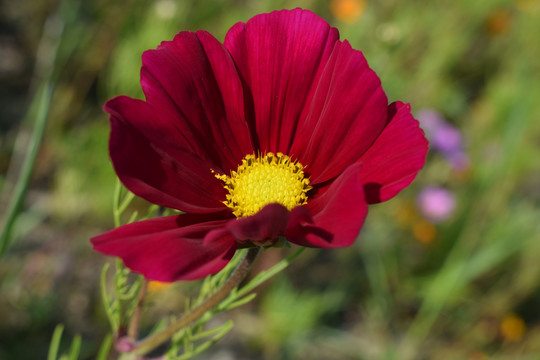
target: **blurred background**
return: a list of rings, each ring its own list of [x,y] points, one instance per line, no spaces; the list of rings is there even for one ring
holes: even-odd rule
[[[101,108],[106,99],[119,94],[142,97],[139,82],[141,52],[172,38],[180,30],[206,29],[221,40],[229,27],[258,13],[298,6],[312,10],[340,29],[341,37],[363,51],[371,67],[379,74],[389,99],[409,102],[432,144],[427,163],[413,185],[389,202],[373,206],[357,243],[350,248],[330,251],[309,249],[287,270],[261,288],[257,300],[216,320],[232,318],[236,324],[232,332],[199,359],[540,359],[540,58],[540,0],[441,0],[437,1],[357,0],[159,0],[151,1],[1,0],[0,7],[0,213],[3,232],[0,265],[0,359],[44,359],[53,330],[59,322],[65,325],[63,348],[77,333],[82,336],[81,359],[94,359],[100,343],[109,330],[99,294],[99,273],[107,258],[92,251],[88,238],[113,227],[112,200],[116,178],[107,156],[108,120]],[[146,329],[164,315],[181,313],[192,284],[149,284],[149,309],[142,317]],[[274,248],[259,258],[257,268],[265,268],[280,260],[288,251]],[[144,201],[134,201],[133,210],[146,208]]]

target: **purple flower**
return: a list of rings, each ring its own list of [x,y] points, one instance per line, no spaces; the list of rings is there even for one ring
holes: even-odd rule
[[[417,200],[418,206],[422,214],[429,220],[436,223],[446,220],[453,212],[456,206],[456,201],[453,193],[441,187],[432,186],[428,186],[421,191]]]
[[[431,137],[437,130],[440,126],[445,124],[446,122],[442,116],[436,111],[432,109],[422,109],[417,112],[417,117],[419,121],[427,136]],[[433,146],[433,144],[430,145]]]
[[[429,141],[432,149],[441,153],[454,170],[463,171],[467,169],[469,164],[468,156],[463,149],[463,139],[460,131],[446,121],[437,111],[430,109],[423,109],[418,112],[417,117],[421,125],[424,130]]]
[[[431,144],[435,147],[440,151],[444,153],[454,152],[462,148],[462,137],[460,132],[455,128],[451,126],[446,123],[443,123],[436,128],[432,135]]]
[[[462,150],[458,150],[456,151],[450,152],[443,154],[447,162],[451,165],[454,170],[459,171],[465,171],[468,169],[469,165],[469,159],[467,154]]]

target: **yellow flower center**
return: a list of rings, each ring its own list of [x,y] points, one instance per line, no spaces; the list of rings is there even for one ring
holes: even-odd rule
[[[306,194],[311,188],[309,179],[304,177],[303,165],[290,159],[290,157],[281,153],[274,154],[270,152],[260,158],[252,154],[246,156],[238,167],[237,171],[232,171],[230,176],[216,174],[215,176],[225,183],[224,188],[228,190],[224,204],[233,210],[233,214],[237,217],[252,216],[266,205],[272,203],[278,203],[291,210],[297,206],[306,204],[308,198]]]

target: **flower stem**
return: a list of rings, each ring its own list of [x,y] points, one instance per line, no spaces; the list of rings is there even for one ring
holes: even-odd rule
[[[137,299],[137,303],[130,321],[127,334],[129,338],[136,340],[137,338],[139,321],[142,310],[144,299],[146,295],[148,285],[148,281],[145,279],[143,279],[139,293]]]
[[[137,344],[131,353],[137,355],[145,355],[173,336],[173,334],[197,319],[213,308],[229,295],[230,292],[242,282],[248,273],[258,253],[260,248],[256,247],[248,250],[245,256],[231,275],[219,289],[198,306],[192,309],[166,328],[144,339]]]

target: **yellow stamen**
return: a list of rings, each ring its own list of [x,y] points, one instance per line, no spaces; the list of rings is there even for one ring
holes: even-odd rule
[[[257,157],[252,154],[246,156],[236,170],[231,172],[230,176],[215,174],[216,177],[224,182],[224,188],[228,190],[224,204],[233,210],[233,214],[237,217],[252,216],[266,205],[272,203],[278,203],[291,210],[295,207],[307,203],[307,192],[312,188],[308,178],[304,178],[303,165],[294,161],[288,156],[281,153],[274,154],[270,152],[265,155]]]

